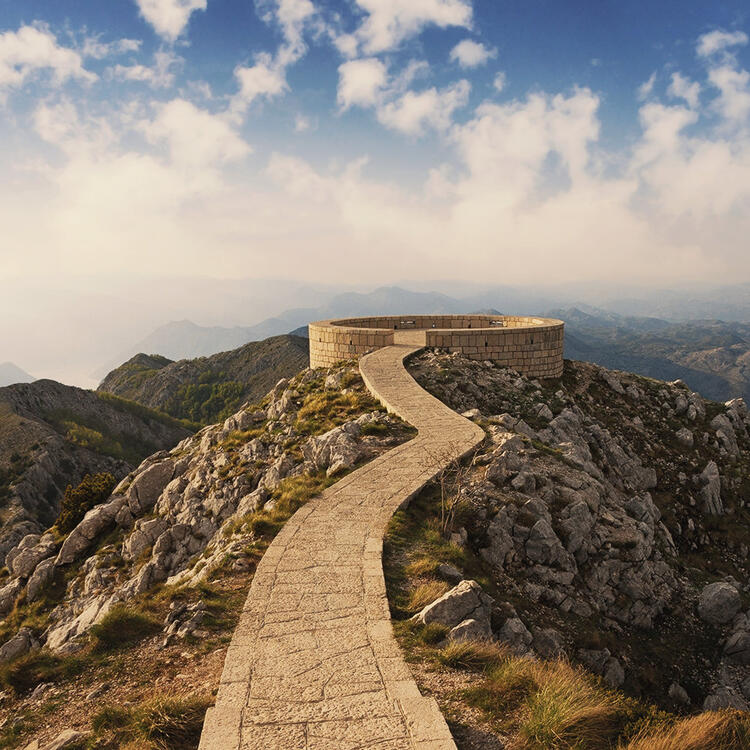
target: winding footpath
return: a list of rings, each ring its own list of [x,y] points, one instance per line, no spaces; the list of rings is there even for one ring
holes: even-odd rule
[[[403,360],[421,347],[409,341],[367,354],[359,363],[367,388],[390,410],[418,429],[416,438],[387,452],[346,477],[298,510],[272,542],[259,564],[238,626],[228,651],[215,707],[208,711],[199,750],[361,750],[456,750],[449,729],[434,699],[421,696],[393,635],[382,568],[382,539],[391,516],[454,459],[469,452],[485,438],[482,430],[423,390],[407,372]]]

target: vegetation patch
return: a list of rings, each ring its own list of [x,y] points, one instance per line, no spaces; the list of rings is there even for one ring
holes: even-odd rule
[[[98,739],[108,742],[108,746],[120,746],[126,743],[136,743],[138,747],[144,746],[156,750],[194,750],[198,744],[207,708],[214,702],[207,695],[198,697],[178,698],[159,697],[142,703],[134,707],[106,706],[93,716],[91,724]]]
[[[109,473],[100,473],[92,475],[86,475],[77,487],[67,486],[61,502],[59,515],[55,523],[56,530],[62,535],[70,533],[90,509],[103,502],[109,497],[116,484],[114,476]]]
[[[16,695],[21,695],[31,690],[41,683],[50,683],[69,678],[78,674],[86,667],[87,661],[83,657],[57,655],[47,649],[39,649],[30,652],[12,661],[0,666],[0,683],[5,689],[9,689]]]
[[[104,652],[126,647],[152,636],[161,631],[161,624],[150,615],[126,605],[115,605],[101,621],[91,627],[90,632],[94,652]]]

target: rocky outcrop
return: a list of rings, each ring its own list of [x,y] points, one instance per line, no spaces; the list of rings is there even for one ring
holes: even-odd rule
[[[0,590],[0,614],[7,613],[22,594],[28,603],[39,600],[53,580],[67,580],[64,596],[49,614],[49,627],[33,636],[53,651],[76,649],[92,625],[100,621],[115,606],[147,591],[156,584],[194,585],[209,576],[216,568],[239,556],[256,537],[241,524],[249,514],[272,509],[277,501],[275,494],[282,482],[324,471],[335,476],[385,449],[403,429],[398,421],[379,410],[352,414],[348,421],[332,412],[325,416],[343,422],[322,435],[298,432],[296,418],[307,392],[321,390],[326,375],[308,370],[292,381],[281,380],[272,391],[264,408],[246,406],[220,424],[209,426],[171,449],[151,455],[117,484],[110,498],[90,509],[63,540],[50,533],[26,535],[7,555],[10,578]],[[165,638],[182,637],[198,630],[206,608],[190,607],[172,612],[165,626]],[[364,383],[348,369],[347,388],[372,410],[374,402],[364,395]],[[12,653],[26,642],[21,634],[6,647]]]
[[[736,707],[745,699],[740,686],[750,677],[750,633],[740,609],[750,573],[750,512],[746,506],[746,487],[750,486],[750,420],[743,400],[711,405],[680,382],[662,383],[586,364],[567,362],[563,381],[538,382],[488,362],[467,361],[459,355],[428,351],[411,360],[412,373],[423,386],[461,413],[470,413],[485,425],[491,441],[462,482],[461,493],[471,517],[463,544],[485,561],[498,589],[512,595],[521,623],[509,618],[502,627],[505,639],[517,650],[536,649],[537,634],[551,627],[573,648],[570,655],[615,687],[624,683],[670,705],[669,686],[689,677],[689,703]],[[653,655],[645,644],[667,626],[669,631],[658,667],[662,684],[653,687],[648,672]],[[556,653],[558,645],[539,635],[539,653]],[[588,646],[590,632],[597,632],[596,640],[618,645],[607,648]],[[729,576],[742,572],[740,584]]]

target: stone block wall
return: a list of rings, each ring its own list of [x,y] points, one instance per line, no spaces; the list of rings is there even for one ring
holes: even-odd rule
[[[518,316],[446,315],[389,316],[321,321],[309,325],[311,367],[328,367],[342,360],[353,359],[368,352],[394,343],[394,331],[424,331],[426,346],[459,352],[472,359],[496,361],[531,377],[554,378],[562,376],[563,363],[564,323],[560,320]]]

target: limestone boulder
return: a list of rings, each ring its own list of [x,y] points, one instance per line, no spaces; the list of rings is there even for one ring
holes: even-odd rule
[[[137,516],[141,515],[155,504],[164,489],[174,476],[175,464],[174,459],[167,459],[149,465],[134,478],[127,492],[127,499],[128,505],[133,515]]]
[[[473,619],[490,623],[491,610],[494,600],[484,592],[480,584],[472,580],[465,580],[460,583],[435,601],[428,605],[411,619],[425,625],[435,622],[453,628],[466,620]]]
[[[95,538],[103,531],[112,525],[119,511],[128,501],[125,496],[115,496],[109,502],[96,506],[87,512],[83,519],[71,532],[62,544],[56,560],[57,566],[70,564],[80,557],[90,546]]]
[[[32,574],[27,583],[26,594],[26,598],[29,603],[35,601],[46,587],[53,579],[55,571],[56,563],[53,558],[49,558],[39,563]]]
[[[698,599],[698,613],[702,620],[717,625],[722,625],[731,621],[741,609],[741,599],[739,593],[735,587],[725,582],[715,582],[704,587]]]

